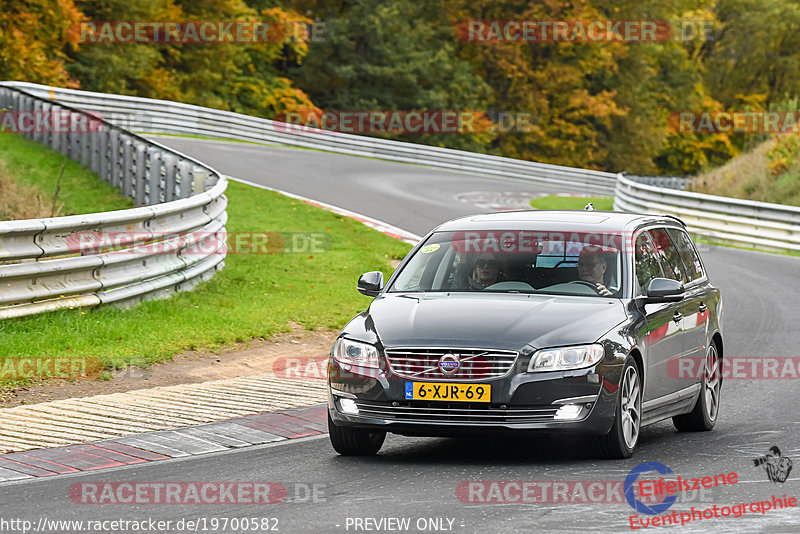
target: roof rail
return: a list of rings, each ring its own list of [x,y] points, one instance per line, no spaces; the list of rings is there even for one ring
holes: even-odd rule
[[[668,214],[661,214],[661,216],[673,219],[677,221],[685,228],[686,228],[686,224],[683,220],[678,217],[674,215]]]

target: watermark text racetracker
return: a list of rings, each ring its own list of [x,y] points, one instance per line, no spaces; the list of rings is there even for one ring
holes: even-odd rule
[[[161,533],[166,532],[174,533],[193,532],[244,532],[249,531],[260,532],[281,531],[279,518],[266,516],[231,517],[223,516],[198,516],[187,518],[164,520],[150,517],[135,519],[96,519],[66,520],[43,517],[35,521],[29,519],[0,517],[0,532],[19,532],[25,534],[32,532],[44,533],[85,532],[94,534],[128,532],[138,534],[145,532]]]
[[[172,43],[195,44],[256,43],[277,43],[287,40],[319,42],[326,40],[326,23],[322,21],[254,21],[234,20],[132,21],[86,21],[74,24],[69,28],[70,34],[77,35],[79,43],[90,44],[117,43],[126,44],[151,44]]]
[[[595,43],[604,42],[635,42],[662,43],[670,41],[712,40],[714,36],[714,27],[710,22],[701,20],[681,20],[674,22],[663,20],[599,20],[467,20],[459,22],[454,28],[457,37],[463,41],[481,43],[538,43],[573,42]]]
[[[236,482],[232,481],[222,482],[218,481],[198,482],[191,481],[177,482],[132,482],[83,482],[72,484],[68,491],[70,499],[73,503],[81,505],[128,505],[133,506],[148,505],[265,505],[285,502],[298,503],[317,503],[326,501],[326,485],[321,483]]]
[[[496,504],[532,504],[536,503],[555,504],[604,503],[626,503],[627,499],[624,490],[623,481],[611,480],[571,481],[497,480],[495,481],[463,481],[456,488],[456,496],[461,502],[473,504],[477,503]],[[685,490],[680,496],[682,502],[708,502],[711,498],[708,486]],[[660,495],[650,493],[639,497],[643,502],[658,503],[664,498]]]
[[[103,129],[103,118],[98,113],[85,111],[77,113],[70,110],[40,110],[26,111],[5,109],[0,111],[0,133],[32,134],[37,133],[70,134],[68,133],[85,134],[97,133]]]
[[[272,371],[275,376],[282,379],[292,379],[305,380],[309,379],[324,380],[330,378],[338,381],[347,380],[363,381],[364,377],[381,378],[396,376],[402,377],[414,373],[425,361],[410,358],[401,363],[395,362],[392,367],[381,368],[373,367],[359,367],[357,374],[350,372],[353,368],[349,363],[340,361],[338,366],[329,366],[329,356],[291,356],[277,358],[272,364]],[[459,361],[460,376],[474,380],[488,378],[491,374],[491,363],[484,357],[472,357]],[[441,394],[445,394],[447,390],[446,385],[431,385],[431,393],[434,398],[438,398],[441,390]],[[476,393],[483,389],[479,386],[475,388]],[[471,394],[472,390],[470,387],[466,394]]]
[[[794,133],[800,131],[800,111],[765,111],[761,110],[745,111],[677,111],[670,114],[667,120],[670,130],[676,133],[693,134],[716,134],[720,133],[735,134],[771,134]]]
[[[223,231],[213,232],[199,231],[182,234],[153,232],[144,230],[127,232],[75,232],[67,236],[66,243],[69,252],[84,254],[97,254],[105,252],[112,252],[116,254],[151,255],[180,253],[180,255],[225,253],[230,254],[282,254],[324,253],[331,249],[334,239],[326,232],[230,232]]]
[[[273,124],[276,130],[285,133],[327,133],[331,132],[353,134],[469,134],[489,132],[505,133],[510,132],[529,133],[536,128],[537,118],[533,113],[520,111],[506,111],[494,112],[470,110],[465,111],[445,110],[331,110],[322,112],[310,111],[280,113],[276,116]]]
[[[727,356],[720,361],[718,368],[708,369],[706,356],[679,356],[671,358],[667,361],[666,370],[669,377],[673,379],[695,381],[702,378],[712,376],[718,376],[724,379],[744,379],[748,380],[759,379],[769,380],[782,379],[800,379],[800,357],[756,356]]]
[[[100,359],[91,357],[71,356],[43,357],[12,357],[0,356],[0,382],[33,379],[65,379],[70,380],[95,378],[103,371],[103,364]]]
[[[630,254],[637,251],[632,238],[636,235],[630,232],[575,232],[512,230],[482,230],[480,231],[462,231],[454,232],[451,241],[453,247],[458,253],[529,254],[578,256],[585,247],[590,252],[602,253],[615,252]],[[671,243],[665,233],[654,235],[654,244],[659,251],[665,251]],[[696,250],[709,250],[708,246],[701,243],[695,243]],[[431,253],[439,248],[427,249]],[[699,269],[699,264],[694,267]]]

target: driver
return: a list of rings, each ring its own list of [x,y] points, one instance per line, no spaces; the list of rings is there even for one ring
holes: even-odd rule
[[[598,294],[605,296],[612,296],[612,292],[604,285],[604,280],[605,274],[608,268],[608,261],[607,254],[599,247],[590,245],[585,247],[581,250],[577,265],[578,273],[580,280],[586,281],[595,284]]]
[[[470,286],[475,289],[483,289],[502,280],[503,270],[503,266],[502,262],[498,256],[494,254],[481,254],[474,259],[469,272],[468,282]]]

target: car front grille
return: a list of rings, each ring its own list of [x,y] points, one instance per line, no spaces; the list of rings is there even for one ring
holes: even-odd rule
[[[518,356],[518,352],[480,349],[440,348],[387,348],[384,352],[392,372],[398,376],[411,379],[438,380],[477,381],[503,377],[510,372]],[[458,369],[452,374],[447,374],[440,369],[439,362],[446,355],[455,356],[459,363]]]
[[[522,406],[507,408],[496,407],[482,403],[456,403],[421,401],[389,402],[381,402],[357,400],[356,404],[359,410],[359,415],[373,416],[388,420],[405,421],[482,423],[528,423],[552,421],[559,406]]]

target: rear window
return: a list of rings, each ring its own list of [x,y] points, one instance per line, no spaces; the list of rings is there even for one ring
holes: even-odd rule
[[[692,280],[691,275],[681,256],[677,247],[665,228],[657,228],[650,231],[656,248],[661,257],[665,272],[665,277],[684,283],[686,283]]]
[[[687,233],[676,229],[668,229],[669,234],[673,237],[673,241],[686,267],[687,282],[704,277],[704,273],[701,261],[691,240]]]
[[[615,296],[621,295],[622,284],[621,236],[546,231],[515,231],[436,232],[415,253],[398,275],[389,292],[454,292],[487,291],[514,293],[537,293],[600,296],[593,284],[601,283]]]

